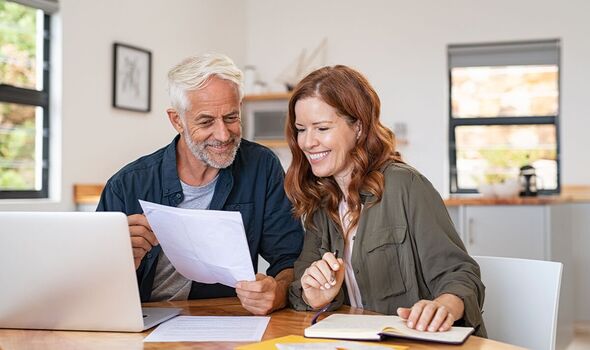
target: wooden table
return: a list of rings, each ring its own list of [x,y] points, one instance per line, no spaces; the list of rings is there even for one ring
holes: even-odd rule
[[[121,333],[99,332],[23,330],[0,329],[0,349],[4,350],[23,349],[58,349],[62,350],[75,349],[125,349],[129,350],[142,349],[231,349],[248,343],[233,343],[229,342],[205,343],[190,342],[174,343],[143,343],[143,339],[151,330],[141,333]],[[181,314],[199,316],[205,315],[218,316],[232,316],[251,315],[242,308],[237,298],[221,298],[219,299],[196,300],[177,302],[148,303],[144,306],[182,307],[185,311]],[[288,309],[284,309],[272,314],[268,327],[263,337],[264,340],[290,335],[303,335],[303,331],[310,323],[313,313],[309,312],[298,312]],[[411,349],[467,349],[496,350],[521,349],[514,346],[482,338],[471,336],[462,346],[446,345],[413,341],[391,340],[382,343],[410,346]],[[344,307],[337,312],[363,314],[362,310]]]

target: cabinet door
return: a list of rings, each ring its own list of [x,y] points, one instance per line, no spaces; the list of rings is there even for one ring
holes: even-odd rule
[[[465,206],[464,231],[463,235],[468,252],[472,255],[509,257],[546,260],[546,246],[547,242],[546,235],[544,206],[522,206]]]

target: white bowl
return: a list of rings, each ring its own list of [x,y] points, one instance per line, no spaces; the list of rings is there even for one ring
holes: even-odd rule
[[[483,183],[478,186],[478,191],[481,195],[483,197],[488,197],[490,198],[495,197],[496,193],[495,195],[494,186],[491,184],[487,184]]]
[[[519,182],[515,179],[511,179],[505,181],[502,183],[493,184],[493,188],[494,192],[498,197],[503,198],[509,198],[518,196],[520,189]]]

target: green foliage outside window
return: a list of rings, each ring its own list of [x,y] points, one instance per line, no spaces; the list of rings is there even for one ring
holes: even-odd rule
[[[0,83],[17,87],[31,89],[36,89],[37,81],[36,73],[37,35],[37,10],[32,8],[3,0],[0,0]],[[36,115],[34,106],[29,106],[0,102],[0,190],[10,190],[35,189],[35,121]]]

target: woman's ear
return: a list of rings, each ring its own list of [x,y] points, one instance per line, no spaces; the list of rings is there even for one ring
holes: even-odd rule
[[[360,139],[361,134],[362,130],[362,128],[360,123],[361,122],[357,120],[355,124],[356,134],[356,138],[357,140]]]

